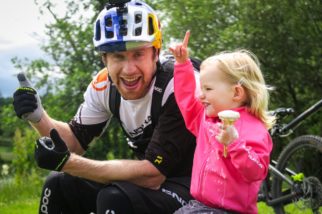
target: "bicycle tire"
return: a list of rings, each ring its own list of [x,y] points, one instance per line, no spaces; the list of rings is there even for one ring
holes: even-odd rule
[[[304,196],[302,193],[298,196],[285,204],[279,205],[275,205],[274,208],[275,213],[279,214],[290,213],[302,213],[306,209],[314,211],[316,206],[321,210],[321,200],[322,194],[318,194],[322,191],[320,184],[313,185],[311,181],[316,181],[315,177],[318,178],[320,183],[322,182],[322,168],[319,166],[322,161],[322,137],[311,135],[303,135],[292,140],[282,151],[277,160],[276,168],[285,175],[292,180],[290,175],[286,169],[289,169],[296,173],[304,173],[303,183],[302,181],[297,182],[296,185],[291,186],[277,176],[273,176],[272,187],[272,194],[273,200],[286,194],[283,193],[297,192],[298,193],[304,189],[306,193],[310,186],[311,192],[315,192],[313,197],[319,201],[314,203],[308,203],[312,197]],[[286,210],[291,209],[293,210]]]

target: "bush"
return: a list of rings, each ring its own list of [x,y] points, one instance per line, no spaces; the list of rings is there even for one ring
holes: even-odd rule
[[[13,140],[14,144],[13,153],[14,159],[13,157],[12,165],[14,173],[15,182],[19,184],[23,182],[26,177],[33,177],[36,179],[43,176],[44,170],[39,169],[34,159],[34,147],[36,140],[38,137],[36,132],[31,129],[25,129],[23,134],[20,129],[16,129]]]

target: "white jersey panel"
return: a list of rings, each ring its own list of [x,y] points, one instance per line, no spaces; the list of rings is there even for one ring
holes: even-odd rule
[[[107,78],[107,74],[104,78],[105,72],[97,75],[89,86],[84,94],[84,103],[79,108],[77,113],[74,118],[77,123],[87,125],[98,124],[106,121],[110,121],[112,114],[109,108],[109,93],[110,83]],[[119,114],[122,125],[128,135],[134,138],[142,134],[145,127],[151,125],[152,121],[151,112],[152,98],[155,82],[155,78],[154,78],[147,94],[142,98],[135,100],[124,100],[121,96]],[[172,77],[165,90],[162,100],[162,107],[164,106],[170,95],[174,94],[174,82]],[[200,93],[198,91],[199,87],[199,73],[195,71],[197,87],[196,95]]]
[[[100,123],[111,120],[112,114],[109,108],[109,90],[110,84],[108,80],[105,81],[105,83],[101,81],[98,82],[94,80],[88,87],[84,95],[84,102],[79,108],[77,113],[75,117],[76,122],[80,124],[89,125]],[[144,128],[152,123],[151,112],[152,98],[154,87],[155,81],[155,77],[151,84],[151,86],[147,94],[142,98],[135,100],[125,100],[121,97],[119,113],[120,119],[123,127],[126,132],[130,136],[134,138],[138,136],[143,133]],[[174,93],[173,86],[173,80],[171,80],[163,96],[162,102],[162,106],[164,105],[170,95]]]
[[[125,131],[133,138],[143,133],[144,128],[151,124],[152,123],[151,114],[152,97],[155,80],[155,77],[148,92],[145,97],[135,100],[124,100],[121,96],[120,111],[119,109],[120,120],[122,121],[122,125]]]

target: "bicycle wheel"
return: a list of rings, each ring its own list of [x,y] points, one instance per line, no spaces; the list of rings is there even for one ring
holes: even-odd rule
[[[318,136],[307,135],[303,136],[300,136],[291,141],[283,150],[278,158],[276,168],[288,178],[293,181],[292,185],[277,176],[273,176],[272,191],[273,199],[290,194],[293,196],[280,205],[274,206],[275,213],[283,214],[284,213],[301,213],[306,210],[310,210],[314,213],[319,213],[318,209],[322,210],[322,187],[321,183],[322,179],[322,169],[321,165],[322,161],[322,138]]]

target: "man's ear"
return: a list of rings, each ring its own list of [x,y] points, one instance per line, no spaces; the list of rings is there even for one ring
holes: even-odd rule
[[[234,92],[233,101],[240,102],[244,102],[246,99],[246,95],[247,97],[245,89],[239,84],[236,85],[234,85],[233,88]]]
[[[155,57],[155,64],[159,59],[159,55],[158,53]]]
[[[107,66],[106,53],[104,53],[101,55],[102,63],[103,61],[105,68]]]
[[[153,52],[154,62],[156,63],[159,59],[160,49],[157,49],[153,47]]]

